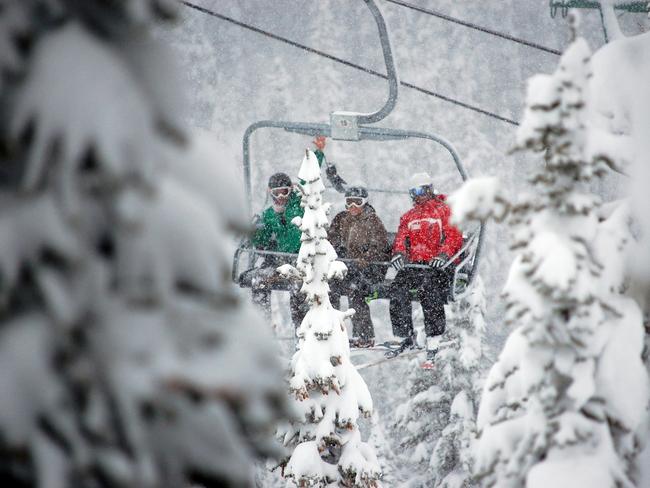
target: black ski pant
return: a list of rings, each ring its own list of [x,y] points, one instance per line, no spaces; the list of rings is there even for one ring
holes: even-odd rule
[[[330,286],[330,301],[335,309],[340,309],[340,296],[347,295],[350,307],[355,309],[355,313],[351,319],[353,326],[353,337],[364,339],[374,339],[375,335],[371,316],[369,306],[365,299],[371,292],[372,285],[380,282],[383,280],[385,272],[382,268],[370,266],[363,268],[358,268],[352,264],[348,266],[348,272],[344,280],[332,280],[329,282]]]
[[[449,293],[453,278],[453,270],[448,268],[444,270],[436,269],[404,268],[397,273],[389,291],[390,297],[389,311],[394,335],[403,338],[414,335],[414,330],[412,318],[412,300],[417,299],[421,304],[424,315],[425,334],[429,337],[440,335],[444,333],[446,326],[446,319],[444,307],[448,300]],[[413,295],[410,290],[416,291]]]
[[[308,307],[305,299],[305,295],[300,292],[302,283],[286,279],[277,273],[276,268],[285,263],[276,258],[268,257],[255,272],[252,281],[251,289],[253,302],[262,309],[268,321],[271,322],[271,292],[273,288],[288,289],[290,294],[290,309],[292,321],[295,327],[299,327],[307,311]]]

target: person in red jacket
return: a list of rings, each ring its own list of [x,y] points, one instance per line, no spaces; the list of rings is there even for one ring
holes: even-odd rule
[[[398,272],[391,286],[389,311],[394,334],[404,339],[396,353],[416,346],[412,317],[411,290],[416,290],[424,313],[425,332],[427,337],[427,359],[422,367],[428,368],[432,367],[437,349],[438,337],[445,332],[446,322],[444,306],[447,302],[453,279],[453,263],[448,262],[462,247],[462,233],[449,223],[451,212],[450,208],[445,202],[445,195],[435,194],[431,177],[426,173],[417,173],[412,176],[409,192],[414,204],[412,208],[401,217],[393,246],[391,264]],[[427,265],[427,268],[404,266],[408,264]]]

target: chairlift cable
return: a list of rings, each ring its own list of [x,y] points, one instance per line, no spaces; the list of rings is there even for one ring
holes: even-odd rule
[[[463,26],[507,40],[533,48],[552,54],[561,55],[561,51],[544,46],[524,39],[518,38],[502,32],[494,30],[469,22],[459,19],[437,11],[411,4],[402,0],[384,0],[387,2],[414,10],[415,11],[439,18],[443,20],[458,24]]]
[[[489,111],[438,93],[412,84],[405,81],[400,81],[401,85],[415,90],[427,95],[429,95],[467,109],[516,126],[520,125],[518,121],[494,113]]]
[[[203,13],[265,36],[319,56],[324,57],[333,61],[364,72],[373,76],[379,77],[383,79],[388,79],[387,75],[327,53],[310,47],[237,20],[213,11],[204,7],[195,4],[186,0],[179,0],[183,5]],[[405,87],[413,89],[427,95],[432,96],[461,107],[487,116],[506,123],[517,126],[520,125],[518,121],[505,117],[481,108],[418,86],[404,81],[400,80],[400,84]]]

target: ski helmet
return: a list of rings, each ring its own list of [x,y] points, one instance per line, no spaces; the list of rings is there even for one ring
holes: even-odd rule
[[[269,178],[268,185],[269,189],[284,187],[292,187],[292,182],[290,178],[286,173],[279,172],[274,174]]]
[[[368,192],[366,188],[361,186],[351,186],[346,189],[345,196],[345,200],[346,208],[357,207],[357,208],[362,207],[366,204],[368,196]]]
[[[432,179],[428,173],[424,172],[419,172],[421,173],[416,173],[411,176],[409,189],[427,186],[432,186]]]
[[[409,194],[413,200],[420,196],[427,195],[431,197],[434,195],[434,191],[433,186],[432,179],[429,174],[425,172],[416,173],[411,176],[409,188]]]
[[[349,197],[368,198],[368,192],[366,188],[362,186],[351,186],[346,189],[345,196],[347,198]]]

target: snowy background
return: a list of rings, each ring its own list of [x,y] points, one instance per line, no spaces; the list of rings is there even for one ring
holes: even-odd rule
[[[182,12],[186,18],[176,28],[158,33],[176,48],[187,89],[186,118],[190,124],[212,131],[234,168],[241,168],[241,139],[247,125],[265,118],[326,123],[332,110],[374,111],[383,104],[388,89],[384,80],[306,52],[186,7]],[[402,80],[518,121],[523,113],[526,80],[534,74],[554,72],[559,56],[507,41],[383,1],[381,5],[391,32],[394,52]],[[374,21],[363,3],[346,0],[249,0],[245,2],[194,0],[195,4],[380,72],[385,70]],[[379,125],[438,133],[455,144],[470,176],[497,175],[506,187],[520,188],[534,161],[507,154],[514,145],[515,126],[401,86],[397,108]],[[349,143],[328,141],[326,153],[345,179],[375,187],[404,189],[410,173],[425,169],[433,174],[440,192],[451,193],[461,181],[449,157],[430,144],[413,142]],[[569,37],[567,23],[559,16],[551,20],[546,1],[495,2],[411,1],[416,4],[558,50],[564,50]],[[408,396],[398,382],[415,365],[404,359],[361,371],[372,392],[379,420],[372,429],[390,486],[398,486],[414,475],[401,453],[392,451],[395,439],[380,446],[382,437],[390,437],[391,414]],[[255,212],[264,206],[266,180],[274,171],[285,171],[295,177],[308,138],[279,131],[261,131],[254,137],[252,148]],[[509,331],[502,328],[500,294],[511,259],[504,230],[491,223],[480,272],[486,285],[488,338],[495,356]],[[370,196],[390,231],[395,229],[398,217],[409,205],[407,197]],[[604,42],[597,11],[587,11],[583,13],[580,31],[595,52]],[[378,340],[389,338],[391,332],[385,300],[371,304]],[[610,173],[595,189],[606,200],[616,199],[625,188],[625,180]],[[643,15],[622,15],[621,26],[628,35],[647,31],[649,23]],[[283,337],[291,336],[286,297],[273,297],[281,303],[273,319]],[[325,196],[340,210],[342,201],[333,192]],[[292,345],[288,339],[282,343],[288,358]],[[357,357],[359,363],[373,359]]]
[[[332,110],[374,111],[384,103],[387,91],[385,80],[271,39],[187,7],[182,10],[185,20],[173,30],[160,33],[174,45],[187,82],[187,122],[214,132],[235,167],[241,168],[241,146],[244,129],[256,120],[273,119],[327,123]],[[517,121],[523,111],[526,80],[537,72],[553,72],[559,56],[479,32],[387,2],[381,2],[402,80]],[[364,3],[345,0],[303,1],[291,0],[205,1],[197,0],[194,4],[377,71],[385,72],[375,24]],[[470,176],[495,175],[508,184],[518,185],[529,172],[529,161],[506,154],[513,147],[515,126],[466,109],[402,86],[395,111],[379,125],[441,134],[455,145]],[[449,194],[462,182],[450,157],[430,142],[374,142],[350,143],[329,141],[326,151],[329,161],[335,161],[344,179],[374,187],[404,189],[410,173],[425,168],[435,175],[439,190]],[[458,2],[450,1],[416,1],[412,3],[558,50],[564,49],[569,35],[566,21],[559,16],[551,20],[546,2]],[[257,131],[252,143],[255,212],[264,206],[266,180],[275,170],[296,174],[303,149],[309,145],[309,138],[276,130]],[[499,317],[498,296],[510,258],[502,231],[491,226],[481,271],[488,291],[489,318]],[[395,230],[398,217],[409,204],[406,196],[383,197],[377,194],[370,196],[388,228]],[[604,43],[598,12],[588,10],[583,16],[581,33],[595,50]],[[639,33],[647,23],[643,16],[626,14],[622,22],[627,34]],[[605,199],[616,198],[622,180],[613,174],[600,184]],[[332,193],[326,195],[335,205],[335,210],[342,208],[342,200]],[[299,23],[295,19],[295,12],[301,12]]]

